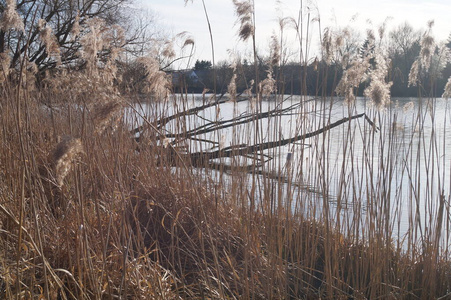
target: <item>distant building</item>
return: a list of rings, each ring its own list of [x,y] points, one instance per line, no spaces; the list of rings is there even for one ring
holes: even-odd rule
[[[201,92],[205,86],[204,82],[208,75],[210,70],[197,70],[187,69],[185,70],[176,70],[167,72],[172,76],[172,83],[174,90],[186,89],[189,91],[197,92]]]

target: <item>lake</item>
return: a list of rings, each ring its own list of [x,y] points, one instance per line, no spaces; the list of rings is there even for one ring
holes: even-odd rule
[[[362,117],[345,123],[333,129],[306,139],[243,157],[221,158],[215,162],[231,166],[258,165],[258,171],[243,178],[242,172],[226,175],[217,171],[206,171],[209,177],[226,189],[233,199],[233,193],[243,193],[237,182],[245,182],[251,203],[263,213],[275,213],[280,206],[288,207],[291,213],[328,222],[344,234],[364,238],[371,238],[367,233],[378,233],[401,244],[406,240],[421,243],[425,238],[440,240],[440,244],[447,247],[451,246],[449,233],[450,219],[451,153],[451,130],[447,129],[451,119],[449,104],[445,99],[394,98],[390,107],[378,111],[367,99],[359,98],[350,106],[339,99],[320,99],[296,96],[279,96],[259,103],[251,101],[229,102],[208,108],[168,123],[164,129],[171,133],[193,130],[202,126],[219,126],[232,119],[234,126],[194,136],[197,139],[181,139],[177,144],[192,152],[225,149],[233,145],[251,145],[280,140],[314,131],[349,116],[365,113],[377,128],[373,126]],[[200,95],[192,95],[187,98],[141,105],[137,109],[150,118],[165,116],[194,107],[200,106],[210,101]],[[238,122],[254,113],[264,112],[292,107],[292,109],[264,118],[242,124]]]

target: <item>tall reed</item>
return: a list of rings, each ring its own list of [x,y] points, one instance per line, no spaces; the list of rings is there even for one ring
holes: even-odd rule
[[[230,99],[196,99],[185,94],[170,94],[168,78],[152,55],[139,60],[145,70],[146,89],[156,101],[142,101],[143,96],[120,90],[121,73],[116,63],[121,54],[112,37],[117,31],[94,19],[80,28],[82,48],[80,55],[82,69],[61,68],[47,75],[37,87],[24,83],[27,57],[23,57],[22,70],[9,69],[8,53],[1,55],[0,150],[0,298],[89,299],[173,299],[184,298],[239,299],[434,298],[445,299],[451,295],[449,168],[447,160],[446,125],[448,118],[447,102],[431,97],[406,104],[390,102],[388,73],[389,62],[380,41],[385,36],[368,32],[369,45],[361,56],[334,57],[346,34],[327,29],[322,35],[326,63],[318,64],[318,87],[332,76],[335,89],[343,98],[328,96],[319,87],[317,95],[287,95],[285,90],[277,90],[277,78],[283,78],[284,59],[280,60],[282,46],[275,36],[271,42],[271,51],[264,77],[258,78],[259,66],[255,64],[255,79],[241,97],[237,96],[236,81],[240,75],[237,63],[229,88]],[[315,30],[309,25],[313,15],[301,2],[299,17],[291,20],[299,43],[301,85],[306,92],[309,47],[305,43]],[[241,39],[255,38],[255,9],[253,1],[234,1],[239,21]],[[328,63],[334,59],[342,62],[343,76],[333,75]],[[357,99],[359,85],[368,78],[365,92],[369,105]],[[422,50],[416,66],[425,69],[428,63],[427,50]],[[437,120],[435,112],[441,104],[445,106],[446,121]],[[43,23],[42,40],[55,41]],[[422,49],[431,46],[428,31],[423,37]],[[21,29],[16,26],[2,25],[5,30]],[[288,144],[282,142],[292,136],[299,137]],[[269,142],[274,146],[255,152]],[[352,118],[363,111],[366,118]],[[339,127],[331,127],[338,120],[344,120]],[[305,135],[321,129],[321,134]]]

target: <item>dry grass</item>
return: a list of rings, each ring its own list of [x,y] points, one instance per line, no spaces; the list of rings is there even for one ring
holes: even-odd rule
[[[131,134],[128,120],[140,117],[135,112],[123,119],[125,105],[137,107],[135,95],[120,95],[114,83],[116,69],[95,60],[98,48],[88,46],[84,54],[89,63],[85,71],[62,71],[48,76],[37,91],[3,76],[0,105],[0,299],[176,299],[180,298],[217,299],[367,299],[445,299],[451,297],[451,266],[449,248],[450,207],[446,196],[426,187],[425,206],[430,217],[425,225],[411,211],[410,230],[403,242],[394,238],[397,232],[391,225],[390,189],[384,184],[398,169],[394,146],[388,153],[377,145],[380,141],[373,128],[364,128],[348,123],[342,131],[345,137],[343,162],[353,161],[356,130],[361,130],[366,160],[355,165],[352,174],[333,183],[339,188],[335,200],[337,207],[352,199],[357,203],[367,202],[365,217],[358,213],[346,215],[349,220],[329,209],[330,168],[338,167],[325,164],[332,137],[328,132],[309,141],[316,152],[318,168],[290,169],[291,155],[287,159],[286,178],[244,174],[234,162],[231,166],[232,176],[220,171],[199,172],[191,166],[180,146],[185,140],[179,143],[162,139],[162,125],[158,121],[174,112],[185,111],[189,104],[184,96],[173,102],[151,102],[146,117],[146,129],[138,144]],[[242,126],[233,126],[233,140],[235,144],[261,142],[267,137],[279,138],[280,116],[267,124],[257,119]],[[333,120],[331,116],[321,118],[311,112],[324,111],[329,102],[320,102],[310,111],[303,105],[292,126],[296,132],[313,131]],[[235,1],[242,40],[253,34],[251,1]],[[386,61],[381,58],[372,76],[380,83],[381,94],[377,94],[375,86],[368,92],[378,106],[386,106],[388,84],[384,82]],[[149,84],[160,96],[167,93],[167,79],[151,58],[146,58]],[[351,97],[363,74],[354,61],[340,86],[345,96]],[[394,121],[374,109],[372,117],[390,138],[386,144],[396,143]],[[185,131],[193,126],[191,117],[182,114],[163,129]],[[267,78],[257,84],[260,99],[274,93],[274,80],[270,69]],[[317,190],[301,189],[293,193],[296,183],[306,178],[314,180]],[[98,45],[96,33],[103,24],[94,22],[86,39]],[[403,171],[410,172],[419,161],[410,153]],[[412,194],[424,190],[420,179],[410,181]],[[279,166],[273,162],[261,167],[268,174]],[[255,161],[264,161],[263,155],[252,155],[254,171],[257,167]],[[363,176],[374,186],[366,189],[361,185]],[[420,128],[427,113],[418,112]],[[378,163],[371,160],[378,155],[386,158]],[[4,73],[15,74],[1,63]],[[280,156],[277,148],[269,155]],[[413,207],[416,200],[405,201]],[[429,174],[437,172],[432,165]],[[403,201],[393,206],[400,209]],[[217,132],[215,138],[223,139]]]

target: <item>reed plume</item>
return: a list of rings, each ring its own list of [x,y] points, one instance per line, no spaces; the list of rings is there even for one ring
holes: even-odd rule
[[[341,96],[345,96],[345,102],[349,104],[354,102],[355,98],[354,89],[358,87],[360,83],[367,79],[367,70],[369,69],[370,65],[368,57],[357,57],[351,62],[349,67],[343,73],[343,75],[338,84],[336,89],[336,93]]]
[[[231,101],[236,101],[236,93],[237,95],[236,82],[237,75],[236,72],[236,62],[233,62],[231,66],[233,73],[232,77],[229,84],[228,85],[227,89],[228,93],[230,96]]]
[[[57,145],[51,156],[51,162],[53,166],[55,177],[56,182],[59,187],[63,187],[63,182],[65,178],[71,169],[73,165],[73,163],[77,158],[83,151],[83,147],[80,139],[69,136],[64,136],[61,140]]]
[[[160,66],[158,61],[154,58],[154,53],[150,53],[150,54],[144,57],[139,58],[138,62],[142,64],[146,71],[145,84],[145,91],[149,93],[157,95],[159,97],[165,98],[169,95],[170,77],[166,75],[164,71],[160,70]]]
[[[80,41],[83,46],[80,52],[82,58],[86,61],[87,65],[88,72],[93,73],[97,72],[97,65],[98,53],[103,50],[106,41],[103,36],[106,29],[105,27],[105,23],[102,19],[94,18],[87,21],[86,24],[89,29],[86,34],[82,37]]]
[[[51,57],[55,58],[58,63],[61,63],[60,50],[60,48],[56,37],[53,33],[53,31],[51,27],[47,25],[45,20],[41,19],[38,22],[39,35],[41,40],[45,46],[47,55]]]
[[[408,86],[416,86],[419,80],[420,72],[428,72],[431,64],[433,53],[434,55],[436,45],[434,39],[432,35],[432,28],[434,24],[434,21],[428,21],[428,29],[424,33],[420,42],[421,47],[420,54],[412,65],[411,69],[409,73],[409,77]]]
[[[269,70],[267,73],[267,77],[259,83],[259,88],[260,92],[263,97],[267,97],[271,95],[272,93],[276,92],[276,82],[274,78],[273,77],[272,70]]]
[[[270,48],[270,65],[271,67],[278,66],[280,62],[281,57],[280,52],[280,45],[278,41],[277,36],[273,34],[271,37]]]
[[[123,105],[122,102],[118,100],[111,100],[101,104],[95,105],[94,109],[92,113],[92,118],[95,128],[95,132],[99,133],[103,133],[109,127],[115,129],[117,122],[121,119]]]
[[[450,97],[451,99],[451,77],[449,77],[444,89],[444,93],[443,93],[442,97],[448,100]]]
[[[1,84],[7,81],[11,70],[10,71],[10,67],[11,57],[5,52],[1,53],[0,54],[0,84]]]
[[[0,18],[0,29],[3,31],[7,31],[11,29],[15,29],[18,31],[24,31],[24,23],[22,19],[18,13],[16,9],[16,1],[14,0],[6,0],[6,8],[3,12],[2,16]]]
[[[248,40],[254,33],[255,28],[253,23],[253,19],[254,9],[253,2],[250,0],[238,1],[240,0],[233,0],[235,8],[236,15],[238,16],[238,20],[240,24],[240,27],[238,33],[239,38],[244,41]]]
[[[332,36],[330,28],[327,27],[324,31],[323,36],[323,38],[321,42],[323,59],[326,63],[328,65],[332,64],[334,54],[333,47]]]
[[[74,20],[70,34],[71,34],[72,40],[75,40],[80,34],[80,16],[79,12],[78,12]]]
[[[370,72],[369,76],[371,81],[369,86],[364,90],[364,95],[370,99],[375,106],[379,109],[389,105],[390,101],[390,88],[393,82],[386,82],[385,79],[388,73],[389,60],[385,58],[386,57],[379,52],[381,51],[377,51],[375,58],[375,66]]]

